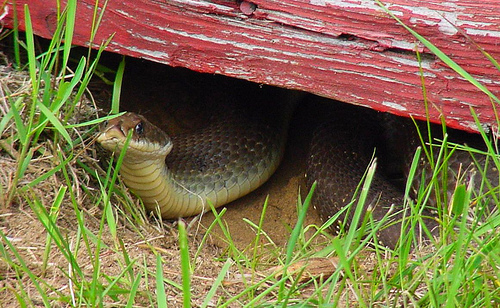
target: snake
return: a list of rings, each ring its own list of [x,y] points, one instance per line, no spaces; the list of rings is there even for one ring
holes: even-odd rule
[[[217,208],[245,195],[259,187],[268,180],[280,164],[285,149],[287,120],[275,121],[271,124],[264,123],[263,119],[242,117],[235,111],[223,117],[223,121],[216,121],[201,130],[170,136],[139,114],[129,112],[108,122],[106,126],[98,136],[97,141],[108,150],[119,154],[127,142],[126,152],[119,172],[125,184],[139,196],[147,209],[153,211],[158,210],[162,218],[167,219],[191,216],[209,211],[213,207]],[[130,131],[131,139],[127,139]]]
[[[332,227],[335,233],[348,227],[354,216],[354,210],[343,211],[350,202],[356,203],[353,197],[365,175],[367,168],[376,157],[378,165],[364,204],[362,217],[369,211],[375,222],[387,218],[387,225],[378,231],[377,238],[380,243],[390,247],[395,247],[401,236],[410,230],[401,228],[403,223],[409,223],[410,211],[409,207],[403,207],[408,201],[403,193],[417,147],[427,145],[431,149],[429,137],[442,141],[444,137],[441,125],[427,125],[427,122],[417,121],[364,108],[344,104],[323,108],[319,126],[314,131],[307,163],[308,187],[317,181],[317,186],[313,200],[321,218],[326,221],[337,213],[341,213]],[[418,225],[414,228],[419,238],[439,237],[439,211],[449,209],[438,209],[439,204],[452,204],[453,193],[457,184],[475,182],[474,193],[478,195],[491,194],[483,198],[489,206],[487,210],[492,211],[498,203],[498,197],[494,194],[495,188],[498,196],[499,172],[492,160],[486,154],[455,150],[448,155],[441,153],[438,145],[432,153],[421,154],[408,195],[414,200],[419,196],[419,190],[428,188],[435,182],[441,183],[443,192],[437,193],[433,188],[419,215],[428,230],[422,230],[422,225]],[[445,134],[453,140],[484,151],[484,142],[478,135],[448,128]],[[445,172],[433,173],[432,162],[443,161],[446,156]],[[483,171],[489,187],[484,188],[481,182],[483,177],[479,170]]]
[[[157,212],[164,220],[196,215],[224,205],[251,192],[267,181],[278,167],[284,155],[290,116],[264,121],[256,117],[249,119],[235,111],[212,122],[207,126],[197,131],[170,136],[139,114],[128,112],[107,122],[98,135],[97,140],[105,149],[118,155],[125,150],[122,163],[119,171],[124,182],[142,201],[147,210]],[[416,127],[411,123],[397,121],[398,129],[387,130],[380,123],[389,123],[388,118],[373,117],[373,110],[340,103],[341,108],[332,108],[327,112],[321,111],[321,120],[314,131],[307,163],[307,184],[309,189],[315,181],[318,185],[312,202],[323,220],[327,220],[340,211],[351,201],[357,188],[374,156],[389,152],[387,161],[400,161],[397,173],[405,173],[408,166],[417,145],[413,133],[407,133]],[[400,188],[389,179],[391,172],[382,167],[375,174],[363,213],[370,212],[375,221],[381,220],[390,210],[394,212],[387,225],[378,232],[377,237],[381,243],[394,248],[401,235],[403,218],[408,214],[403,208],[405,201]],[[475,163],[484,166],[484,158],[479,163],[471,158],[470,153],[455,154],[448,162],[450,187],[462,168],[469,179],[475,175]],[[421,215],[431,235],[438,235],[439,224],[433,211],[425,209]],[[431,175],[429,164],[423,159],[415,178],[425,181],[431,181],[424,175],[426,168]],[[348,226],[352,218],[352,212],[340,215],[337,221]],[[388,137],[397,140],[398,146],[388,146],[379,141]],[[492,185],[498,186],[498,170],[491,168]],[[384,159],[380,156],[381,167]],[[337,224],[334,231],[342,224]]]

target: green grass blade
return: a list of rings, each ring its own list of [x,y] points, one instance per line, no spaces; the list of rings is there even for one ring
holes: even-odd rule
[[[283,276],[286,276],[287,270],[291,263],[296,244],[299,238],[307,212],[307,207],[309,206],[317,184],[318,183],[314,182],[302,206],[302,211],[299,213],[297,221],[291,234],[287,244],[286,251],[286,256],[285,263],[282,270],[283,272]],[[286,299],[284,296],[285,284],[286,280],[284,280],[280,286],[278,294],[278,301],[285,299],[286,303]]]
[[[21,67],[21,59],[20,44],[21,40],[19,38],[19,23],[17,5],[17,1],[13,1],[12,3],[13,17],[13,34],[14,64],[16,69],[20,69]]]
[[[12,260],[9,265],[14,268],[18,268],[29,277],[30,280],[33,284],[38,292],[42,300],[43,305],[48,308],[51,307],[49,299],[46,293],[42,287],[39,282],[40,278],[31,271],[24,260],[19,253],[16,248],[5,235],[0,228],[0,237],[3,241],[0,241],[0,253],[3,257],[2,260],[7,260],[11,259],[5,248],[4,244],[6,244],[9,249],[10,253],[12,253],[16,259],[16,261]]]
[[[72,49],[72,43],[73,35],[75,27],[76,13],[77,0],[68,0],[65,10],[66,10],[66,20],[64,38],[63,56],[63,60],[62,64],[63,70],[67,66],[69,58],[71,47]]]
[[[181,260],[181,269],[183,292],[183,307],[187,308],[191,307],[191,267],[190,263],[188,242],[186,228],[185,223],[179,219],[178,223],[179,239],[179,245]]]
[[[65,126],[66,129],[83,127],[87,126],[91,126],[99,124],[103,122],[108,121],[112,119],[120,116],[126,113],[127,112],[119,112],[121,113],[105,116],[106,117],[101,117],[97,119],[87,121],[74,124],[70,124],[66,125]]]
[[[118,287],[117,286],[118,282],[122,279],[123,276],[127,274],[130,269],[132,269],[134,262],[129,263],[126,267],[122,269],[121,273],[115,277],[103,291],[100,296],[102,298],[106,296],[115,297],[115,295],[120,294],[124,294],[130,292],[127,290],[122,289]]]
[[[256,235],[254,240],[253,253],[252,260],[253,258],[252,266],[251,264],[252,269],[252,273],[254,273],[257,265],[258,255],[259,248],[261,247],[261,243],[260,238],[262,234],[264,232],[262,228],[264,222],[265,216],[266,211],[268,206],[268,197],[266,197],[260,217],[259,222],[259,223],[256,227]]]
[[[377,163],[376,159],[373,159],[368,168],[366,173],[359,197],[350,226],[348,232],[345,237],[345,247],[347,250],[355,238],[356,234],[360,234],[357,231],[359,227],[359,222],[363,220],[362,215],[367,201],[368,193],[370,189],[373,178],[377,167]]]
[[[61,186],[59,189],[55,199],[53,202],[52,207],[51,205],[49,216],[52,221],[56,221],[67,190],[67,186]],[[42,267],[42,271],[45,272],[47,267],[47,264],[49,260],[49,256],[51,248],[51,240],[50,233],[47,233],[45,249],[42,262],[43,262]]]
[[[106,202],[105,205],[104,212],[107,224],[109,228],[110,233],[115,240],[118,240],[117,233],[117,225],[115,216],[111,202]],[[110,198],[106,198],[107,201]]]
[[[2,136],[4,132],[5,129],[13,117],[15,113],[12,107],[8,110],[8,111],[0,120],[0,136]],[[20,107],[19,106],[23,103],[23,98],[21,97],[14,102],[10,101],[11,106],[13,105],[16,110]]]
[[[156,259],[156,289],[157,307],[162,308],[167,307],[167,301],[164,283],[163,274],[163,269],[161,257],[158,253]]]
[[[69,134],[66,130],[64,126],[60,121],[53,113],[53,112],[44,105],[39,103],[38,107],[41,112],[46,116],[48,120],[54,127],[59,134],[65,139],[68,144],[72,144],[72,139]]]
[[[35,214],[37,218],[42,224],[49,235],[65,258],[70,262],[74,269],[80,275],[82,274],[75,257],[72,253],[68,243],[66,240],[65,236],[61,233],[59,228],[53,220],[40,200],[34,196],[32,201],[30,202],[30,206]]]
[[[311,203],[312,198],[314,194],[317,184],[318,183],[314,182],[311,187],[311,188],[302,205],[302,209],[299,215],[295,226],[291,233],[289,241],[287,245],[286,254],[286,260],[284,264],[289,265],[292,259],[293,253],[294,250],[306,217],[308,208]]]
[[[119,65],[115,76],[115,80],[113,84],[113,92],[111,104],[111,114],[115,114],[119,112],[119,106],[120,102],[121,90],[123,78],[125,67],[125,57],[123,57]]]
[[[11,112],[10,113],[14,119],[14,121],[16,128],[18,138],[21,144],[21,145],[26,146],[29,142],[29,136],[27,132],[27,129],[21,118],[20,114],[15,103],[11,103],[10,108]],[[7,124],[6,122],[5,125]]]
[[[213,283],[202,304],[201,307],[204,308],[208,307],[208,306],[215,295],[218,288],[222,285],[222,281],[223,281],[229,269],[233,263],[231,259],[227,259],[219,273],[217,277]]]
[[[130,289],[129,297],[128,299],[125,307],[128,308],[132,308],[134,303],[134,300],[138,291],[141,280],[141,276],[139,275],[138,274],[134,281]]]
[[[68,100],[73,93],[76,86],[81,82],[85,69],[86,64],[86,60],[83,56],[80,60],[78,65],[70,82],[61,82],[56,99],[54,99],[51,105],[50,109],[54,112],[59,111],[64,104],[68,102]]]
[[[36,60],[35,57],[34,36],[30,13],[29,8],[25,3],[24,10],[26,41],[27,50],[29,75],[32,83],[32,99],[34,105],[37,101],[38,89]]]
[[[73,157],[69,157],[62,161],[61,161],[59,165],[51,169],[34,180],[31,181],[24,186],[22,187],[21,192],[25,192],[31,188],[35,187],[36,186],[64,168],[65,168],[68,163],[73,159]]]

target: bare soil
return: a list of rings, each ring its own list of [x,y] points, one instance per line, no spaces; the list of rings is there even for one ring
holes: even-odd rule
[[[128,64],[122,94],[122,109],[142,113],[153,122],[174,133],[198,128],[207,119],[204,111],[214,103],[236,98],[248,99],[239,89],[252,85],[218,76],[201,75],[186,70],[169,68],[138,60],[131,60]],[[67,260],[53,243],[50,251],[46,251],[47,232],[26,200],[40,202],[49,209],[60,187],[65,185],[63,174],[57,173],[32,189],[19,193],[9,204],[6,195],[13,187],[13,179],[17,170],[16,148],[9,147],[8,140],[14,129],[11,125],[1,137],[0,158],[0,229],[15,247],[30,270],[53,286],[53,294],[73,294],[72,285],[61,269],[69,270]],[[298,193],[303,181],[309,134],[308,123],[294,118],[291,126],[289,140],[284,160],[277,172],[268,182],[252,193],[228,205],[224,218],[236,246],[242,249],[248,246],[255,238],[255,231],[244,219],[259,223],[265,199],[269,197],[263,228],[274,244],[267,247],[276,252],[275,247],[284,247],[297,218],[296,206]],[[136,231],[124,217],[119,217],[118,234],[131,258],[141,264],[146,264],[150,270],[148,285],[143,282],[141,288],[154,289],[155,252],[159,252],[164,260],[164,274],[166,278],[181,284],[176,222],[159,221],[152,217]],[[219,228],[215,227],[196,262],[193,280],[193,306],[200,305],[222,266],[222,262],[217,261],[227,246]],[[98,186],[74,160],[69,164],[70,176],[74,178],[73,189],[86,226],[94,235],[98,232],[102,214],[102,206],[97,203]],[[19,280],[36,305],[43,305],[36,289],[28,276],[24,275],[2,260],[0,269],[0,307],[18,307],[16,296],[21,294]],[[52,156],[54,145],[48,137],[16,187],[20,188],[54,167],[55,160]],[[99,256],[100,268],[108,275],[117,275],[124,266],[123,256],[117,252],[116,242],[107,231],[102,235],[105,244]],[[66,200],[60,210],[57,224],[72,245],[83,245],[75,219],[75,210],[70,201]],[[194,224],[189,230],[191,253],[197,250],[205,229],[213,222],[214,214],[208,213],[201,218],[201,225]],[[99,155],[90,139],[75,151],[84,162],[98,166],[98,161],[108,159]],[[89,281],[92,277],[94,256],[85,248],[79,247],[78,262]],[[107,110],[108,106],[110,89],[100,84],[94,87],[92,94],[101,109]],[[182,298],[178,289],[167,288],[168,304],[173,307],[181,306]],[[5,90],[16,72],[9,67],[3,66],[0,78],[1,87]],[[320,223],[314,210],[309,210],[307,223]],[[1,95],[1,111],[4,115],[9,108],[3,91]],[[150,306],[150,299],[139,296],[135,304],[139,306]],[[97,116],[95,109],[75,120],[82,121]],[[18,79],[27,82],[27,74],[19,73]],[[84,101],[85,110],[94,104],[90,101]],[[237,293],[242,286],[227,287]],[[49,255],[48,264],[43,264],[45,252]],[[139,201],[133,196],[128,197],[139,206]],[[116,302],[106,302],[111,306],[120,304]],[[55,302],[54,307],[63,305]],[[96,244],[90,243],[92,249]]]

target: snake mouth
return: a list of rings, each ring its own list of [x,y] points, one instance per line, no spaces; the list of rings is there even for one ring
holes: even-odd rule
[[[111,120],[105,128],[97,135],[97,141],[107,150],[118,154],[127,145],[126,150],[127,152],[125,158],[132,158],[135,160],[164,159],[172,149],[172,143],[168,136],[148,122],[141,116],[132,113],[128,113],[123,116]],[[143,131],[147,128],[148,134],[143,134]],[[127,143],[127,138],[131,135]]]
[[[97,137],[97,141],[104,147],[108,150],[112,151],[123,148],[127,135],[122,129],[120,125],[115,125],[106,128],[103,132],[99,133]]]

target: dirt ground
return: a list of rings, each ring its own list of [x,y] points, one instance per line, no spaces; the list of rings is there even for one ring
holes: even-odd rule
[[[142,113],[153,122],[173,133],[199,128],[206,119],[205,110],[211,108],[211,103],[232,99],[250,100],[257,99],[241,90],[248,87],[258,92],[265,87],[223,77],[197,74],[184,69],[171,68],[131,58],[127,64],[120,109]],[[245,222],[245,218],[257,224],[260,218],[265,199],[269,198],[263,229],[277,247],[284,247],[297,218],[296,206],[298,193],[303,184],[309,134],[309,123],[295,115],[291,125],[289,139],[284,159],[280,167],[267,183],[252,193],[226,206],[227,211],[223,217],[230,231],[234,243],[241,249],[248,246],[255,237],[255,231]],[[65,293],[71,286],[59,268],[68,268],[67,261],[58,249],[50,250],[48,264],[43,264],[47,235],[43,226],[26,200],[40,201],[47,209],[55,197],[59,188],[65,184],[60,174],[56,174],[34,188],[25,192],[7,205],[5,197],[11,186],[17,166],[15,149],[3,142],[0,148],[0,182],[3,198],[0,198],[0,229],[15,246],[31,271],[52,284],[57,292]],[[128,225],[124,218],[120,218],[118,233],[132,259],[138,259],[154,269],[156,260],[153,251],[159,251],[165,261],[165,277],[180,284],[180,265],[175,223],[150,220],[150,224],[141,227],[140,235]],[[193,285],[193,305],[199,306],[223,264],[214,258],[222,254],[227,244],[219,238],[220,230],[216,227],[197,260]],[[88,194],[83,193],[80,181],[84,179],[84,186],[97,190],[96,183],[73,161],[70,165],[71,175],[80,180],[75,180],[73,185],[86,226],[90,230],[98,230],[103,208]],[[10,264],[0,263],[0,290],[19,290],[18,279],[24,282],[26,291],[31,294],[36,305],[43,305],[28,276],[20,278]],[[72,244],[79,241],[74,209],[69,201],[64,202],[58,217],[58,225]],[[124,262],[111,248],[116,243],[110,234],[103,234],[104,242],[110,247],[102,249],[100,257],[101,266],[106,269],[108,275],[117,274],[121,267],[117,265]],[[34,160],[18,187],[23,186],[53,167],[53,159],[49,151]],[[206,213],[201,220],[202,226],[191,229],[191,251],[196,251],[204,229],[210,225],[214,218],[213,213]],[[100,84],[91,86],[91,93],[104,111],[109,108],[110,88]],[[89,280],[93,271],[92,256],[84,248],[77,258]],[[10,67],[2,67],[1,83],[3,88],[17,77],[21,82],[28,79],[26,74],[17,75]],[[107,158],[99,155],[94,145],[86,144],[80,150],[86,154],[82,159],[92,163]],[[18,305],[13,292],[0,292],[0,307],[14,307]],[[179,306],[183,300],[175,290],[167,290],[168,305]],[[320,223],[316,213],[311,208],[306,223]],[[0,139],[8,139],[14,128],[10,125]],[[86,115],[82,114],[76,121],[83,121],[93,117],[93,110]],[[2,99],[2,113],[6,112],[10,106]],[[135,303],[148,306],[147,299]],[[49,147],[54,145],[48,139],[44,146]],[[294,100],[302,94],[293,92]],[[303,107],[299,105],[299,116]],[[135,197],[129,196],[137,204]]]

